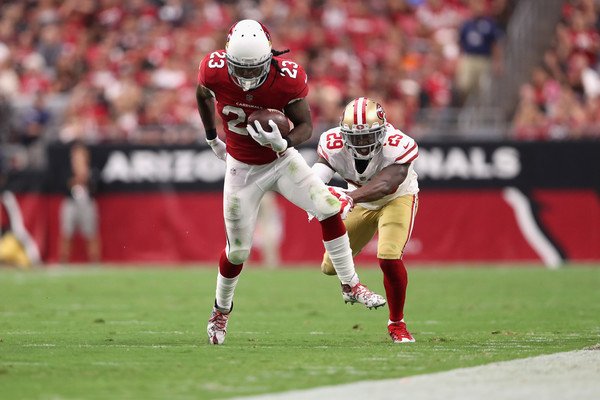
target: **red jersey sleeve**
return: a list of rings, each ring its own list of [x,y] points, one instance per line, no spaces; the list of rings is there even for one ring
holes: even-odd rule
[[[225,54],[225,50],[220,50],[211,53],[204,57],[199,66],[198,79],[198,84],[208,88],[214,91],[214,90],[211,86],[219,80],[219,72],[227,68]]]
[[[297,99],[304,98],[308,95],[309,89],[307,80],[307,76],[303,68],[298,64],[291,60],[278,58],[275,59],[279,65],[281,72],[276,73],[276,77],[271,84],[272,93],[279,97],[281,101],[287,104],[291,101]]]

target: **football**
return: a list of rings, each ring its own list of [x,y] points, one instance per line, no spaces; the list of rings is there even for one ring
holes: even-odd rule
[[[254,121],[258,121],[262,127],[265,131],[270,132],[271,128],[268,122],[269,120],[273,120],[277,125],[283,138],[286,137],[290,131],[290,123],[288,119],[283,112],[275,109],[270,109],[261,109],[253,112],[248,118],[248,124],[251,124],[254,128]]]

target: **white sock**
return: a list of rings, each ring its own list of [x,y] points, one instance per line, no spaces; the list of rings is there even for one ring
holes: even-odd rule
[[[398,323],[401,322],[405,322],[404,319],[399,320],[401,321],[394,321],[388,320],[388,326],[392,324]]]
[[[323,241],[325,248],[329,255],[338,277],[343,284],[348,284],[352,287],[359,283],[359,279],[356,273],[353,261],[352,253],[349,240],[347,233],[344,234],[344,235],[329,241]]]
[[[217,278],[216,293],[216,302],[218,306],[221,311],[229,311],[231,308],[234,291],[238,281],[239,275],[234,278],[227,278],[223,276],[219,273]]]

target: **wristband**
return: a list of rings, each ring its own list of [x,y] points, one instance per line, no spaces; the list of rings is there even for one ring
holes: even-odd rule
[[[290,141],[289,137],[285,137],[283,138],[287,143],[287,148],[291,147],[291,139]]]
[[[214,129],[206,129],[205,132],[206,140],[212,140],[217,138],[217,130],[213,128]]]

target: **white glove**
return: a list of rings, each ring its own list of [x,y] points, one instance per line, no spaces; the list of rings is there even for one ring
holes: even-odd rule
[[[226,146],[224,142],[217,137],[217,138],[210,140],[206,140],[207,143],[218,158],[222,160],[226,160],[227,151],[226,150]]]
[[[340,213],[342,220],[345,220],[348,214],[354,207],[354,202],[352,198],[348,195],[344,189],[338,187],[330,186],[329,185],[328,189],[332,195],[334,195],[339,200],[341,204],[341,208]]]
[[[269,124],[273,130],[270,132],[268,132],[263,129],[259,121],[254,121],[255,129],[251,125],[247,125],[247,129],[252,138],[262,146],[272,148],[275,152],[280,153],[287,149],[288,145],[288,142],[282,138],[280,131],[277,125],[273,120],[269,120]]]

